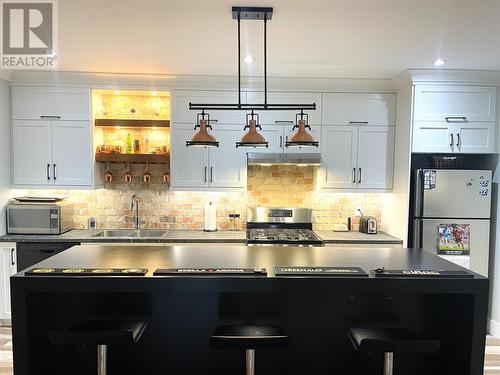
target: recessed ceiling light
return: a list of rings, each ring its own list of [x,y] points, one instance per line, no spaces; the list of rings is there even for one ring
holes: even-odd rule
[[[245,56],[243,60],[244,60],[244,62],[248,64],[252,64],[254,62],[254,58],[251,56]]]
[[[435,66],[443,66],[446,62],[447,61],[439,58],[435,60],[434,63]]]

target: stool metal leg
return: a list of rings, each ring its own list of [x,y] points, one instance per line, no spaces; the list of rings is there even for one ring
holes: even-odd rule
[[[253,349],[247,349],[246,352],[246,375],[254,375],[255,371],[255,350]]]
[[[97,375],[106,375],[107,373],[107,345],[97,345]]]
[[[386,352],[385,354],[384,352],[384,370],[383,374],[386,375],[393,375],[393,367],[394,357],[394,353],[390,352]]]

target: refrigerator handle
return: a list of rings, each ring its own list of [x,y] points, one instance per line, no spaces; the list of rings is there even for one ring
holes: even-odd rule
[[[415,219],[414,222],[413,241],[413,247],[418,249],[422,248],[423,232],[422,234],[421,225],[421,219]]]
[[[422,169],[418,169],[417,171],[415,199],[415,216],[420,217],[424,216],[423,215],[424,185],[424,178],[423,171]]]

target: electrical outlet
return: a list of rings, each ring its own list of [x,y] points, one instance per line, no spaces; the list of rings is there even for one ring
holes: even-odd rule
[[[354,216],[362,216],[363,207],[361,206],[356,206],[355,208],[355,212]]]

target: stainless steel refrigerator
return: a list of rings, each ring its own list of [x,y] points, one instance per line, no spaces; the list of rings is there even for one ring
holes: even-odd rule
[[[488,268],[490,229],[491,195],[492,173],[488,170],[455,170],[433,169],[418,169],[416,173],[414,189],[415,193],[414,224],[414,241],[413,246],[435,254],[487,277]]]

